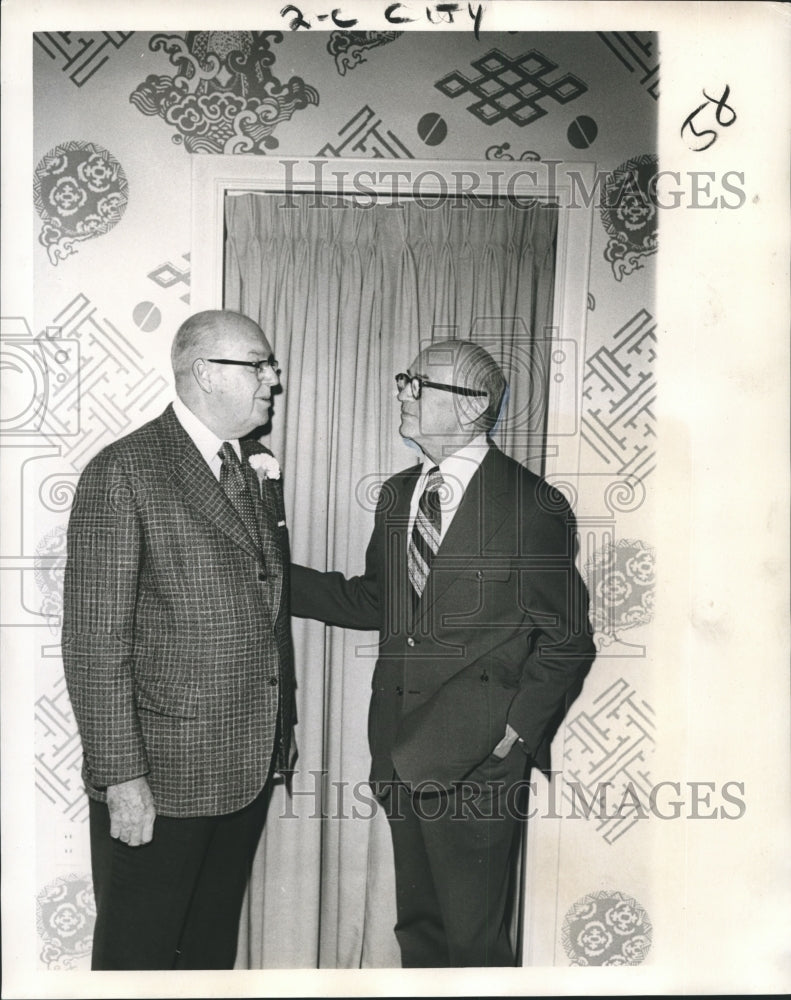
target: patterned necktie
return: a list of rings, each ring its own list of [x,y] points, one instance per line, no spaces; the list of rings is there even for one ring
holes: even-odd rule
[[[220,476],[220,485],[225,492],[258,549],[261,550],[261,542],[256,519],[254,501],[249,489],[236,452],[230,442],[224,442],[219,450],[218,454],[222,461]]]
[[[441,532],[441,509],[439,499],[439,490],[445,484],[438,467],[434,466],[429,472],[424,490],[420,498],[408,549],[408,571],[416,605],[423,592],[433,559],[439,547]]]

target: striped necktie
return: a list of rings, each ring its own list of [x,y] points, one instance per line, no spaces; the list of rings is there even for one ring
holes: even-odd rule
[[[408,573],[416,604],[423,592],[433,559],[440,545],[441,531],[441,509],[438,490],[445,484],[438,467],[434,466],[430,469],[423,492],[420,498],[408,549]]]
[[[236,452],[230,442],[224,442],[218,452],[222,462],[220,474],[220,485],[228,497],[256,546],[260,551],[261,542],[256,519],[254,501],[249,489]]]

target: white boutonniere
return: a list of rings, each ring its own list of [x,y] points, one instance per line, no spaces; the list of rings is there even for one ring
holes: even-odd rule
[[[262,452],[250,455],[248,459],[250,465],[257,474],[262,497],[264,497],[264,480],[278,481],[281,479],[281,469],[277,460],[270,454]],[[278,528],[285,527],[285,514],[281,510],[278,515],[283,517],[277,522]],[[282,498],[280,498],[280,491],[275,491],[277,495],[275,499],[276,508],[282,507]]]
[[[255,470],[262,485],[264,479],[277,480],[281,479],[281,470],[278,462],[272,455],[264,453],[257,453],[250,456],[248,460],[251,467]]]

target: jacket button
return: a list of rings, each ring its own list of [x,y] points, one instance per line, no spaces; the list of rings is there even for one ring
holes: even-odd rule
[[[489,680],[489,676],[488,674],[485,670],[481,673],[480,678],[482,682],[488,682]]]
[[[415,640],[413,636],[409,636],[407,639],[407,645],[411,647],[415,647]]]
[[[482,580],[484,578],[484,574],[482,570],[477,570],[476,573],[476,577],[478,580]]]
[[[274,687],[278,685],[278,678],[277,676],[273,676],[268,679],[268,681],[269,685]]]
[[[267,573],[263,571],[259,571],[258,576],[258,580],[261,582],[268,580]]]
[[[403,691],[402,687],[398,686],[396,688],[396,692],[399,697],[403,695]]]

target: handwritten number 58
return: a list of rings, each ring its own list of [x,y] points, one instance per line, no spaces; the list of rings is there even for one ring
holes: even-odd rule
[[[699,129],[695,127],[694,120],[705,110],[714,104],[714,114],[717,125],[723,128],[731,126],[737,119],[735,111],[727,103],[731,90],[727,84],[720,98],[711,97],[703,89],[703,95],[707,100],[697,107],[685,120],[679,132],[683,138],[687,128],[697,140],[707,140],[700,144],[688,144],[693,151],[698,152],[706,150],[717,140],[719,133],[713,128],[705,128]]]

